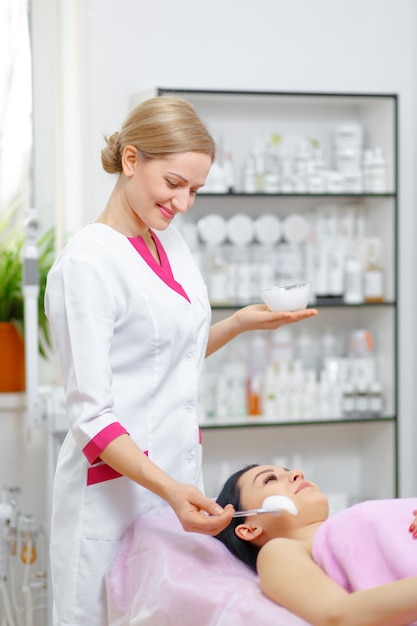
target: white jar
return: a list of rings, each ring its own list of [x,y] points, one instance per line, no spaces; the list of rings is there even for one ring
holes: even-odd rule
[[[342,124],[334,129],[333,138],[333,142],[336,149],[339,150],[360,148],[363,143],[363,128],[361,125],[350,122],[348,123]]]
[[[338,171],[343,173],[348,172],[355,171],[359,170],[361,166],[362,156],[362,150],[359,148],[347,148],[349,149],[340,150],[335,153],[335,164]]]

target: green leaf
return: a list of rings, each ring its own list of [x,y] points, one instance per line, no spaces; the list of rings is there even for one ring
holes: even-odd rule
[[[23,262],[23,257],[26,231],[21,221],[15,222],[15,212],[11,209],[0,221],[0,322],[13,322],[23,335],[24,328]],[[54,229],[50,228],[38,240],[39,295],[38,306],[39,336],[39,351],[42,356],[46,356],[46,350],[52,346],[49,324],[44,311],[44,300],[47,275],[55,257],[55,244]]]

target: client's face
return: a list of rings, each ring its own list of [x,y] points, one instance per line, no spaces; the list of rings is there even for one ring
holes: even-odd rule
[[[240,488],[242,509],[248,509],[261,508],[264,500],[269,496],[280,495],[288,497],[295,503],[298,512],[296,516],[287,513],[258,515],[251,518],[247,518],[246,523],[254,523],[264,529],[267,539],[276,536],[291,536],[292,531],[313,523],[324,521],[328,515],[328,503],[327,498],[313,482],[305,480],[303,473],[300,469],[289,470],[278,466],[266,465],[252,468],[243,474],[239,479],[238,484]]]

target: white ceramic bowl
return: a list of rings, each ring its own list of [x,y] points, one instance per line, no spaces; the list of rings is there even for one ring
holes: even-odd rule
[[[303,282],[301,283],[293,283],[285,285],[277,285],[270,288],[261,290],[261,295],[267,307],[272,311],[294,311],[306,308],[310,295],[310,288],[311,284],[308,282]]]

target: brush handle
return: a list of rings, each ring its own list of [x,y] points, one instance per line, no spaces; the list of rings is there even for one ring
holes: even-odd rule
[[[265,513],[270,513],[272,512],[264,509],[250,509],[252,510],[240,511],[236,511],[233,515],[234,518],[252,516]]]

